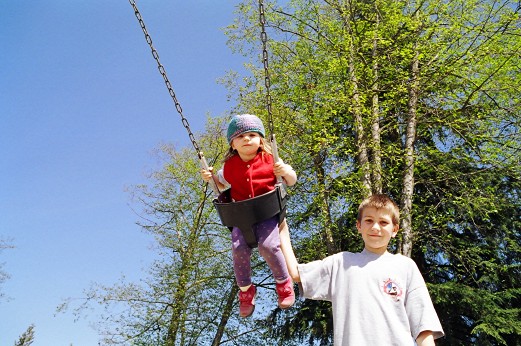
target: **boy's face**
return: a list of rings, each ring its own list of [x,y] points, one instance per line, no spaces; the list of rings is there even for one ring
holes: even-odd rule
[[[357,228],[363,239],[367,250],[372,252],[382,254],[387,251],[387,247],[391,238],[395,237],[398,231],[399,225],[393,224],[391,213],[384,209],[377,209],[373,207],[368,207],[363,210],[361,220],[356,223]]]

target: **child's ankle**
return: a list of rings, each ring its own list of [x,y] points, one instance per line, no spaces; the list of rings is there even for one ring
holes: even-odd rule
[[[247,286],[245,286],[239,287],[242,292],[246,292],[251,286],[251,284]]]

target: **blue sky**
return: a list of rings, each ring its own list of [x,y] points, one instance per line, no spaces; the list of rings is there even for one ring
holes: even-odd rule
[[[132,211],[127,187],[147,182],[146,173],[160,166],[151,152],[162,143],[173,143],[178,146],[188,146],[189,142],[130,5],[126,0],[5,0],[0,2],[0,69],[0,238],[9,239],[14,248],[0,252],[0,262],[12,277],[0,287],[6,298],[0,300],[0,345],[12,345],[31,323],[35,325],[36,337],[33,346],[84,346],[97,345],[99,337],[89,325],[89,318],[75,322],[71,313],[55,315],[56,307],[67,297],[77,298],[94,282],[111,285],[123,275],[136,280],[145,276],[144,270],[153,258],[152,239],[137,227],[138,216]],[[231,23],[236,0],[142,0],[137,3],[176,93],[193,131],[202,131],[207,113],[218,117],[232,107],[226,100],[226,90],[216,82],[228,69],[240,70],[244,59],[230,52],[221,28]]]

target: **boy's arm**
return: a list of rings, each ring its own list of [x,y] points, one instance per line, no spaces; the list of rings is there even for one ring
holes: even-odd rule
[[[286,219],[284,219],[279,226],[279,232],[281,245],[281,249],[285,258],[289,274],[294,282],[300,282],[300,277],[297,266],[298,262],[295,255],[292,247],[291,242],[289,231],[287,224]]]
[[[432,331],[428,330],[424,331],[422,331],[418,336],[416,340],[417,345],[420,346],[435,346],[434,338],[433,335]]]

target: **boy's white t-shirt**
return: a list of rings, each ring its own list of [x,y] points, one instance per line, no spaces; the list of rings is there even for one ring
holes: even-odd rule
[[[342,252],[328,257],[323,260],[298,265],[301,282],[301,290],[304,297],[310,299],[332,301],[335,346],[412,345],[420,332],[427,330],[432,331],[435,339],[444,336],[442,327],[431,300],[423,278],[417,266],[413,260],[405,256],[388,253],[381,255],[372,253],[364,249],[361,253]]]

